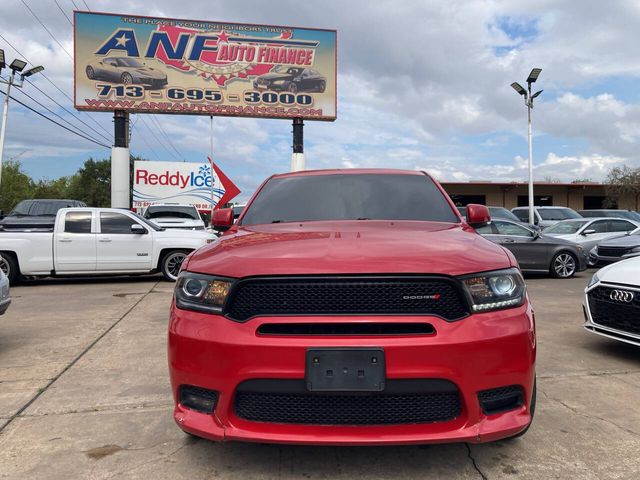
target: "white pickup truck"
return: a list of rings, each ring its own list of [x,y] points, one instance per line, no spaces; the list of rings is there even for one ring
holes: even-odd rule
[[[215,236],[205,231],[175,230],[166,230],[130,211],[110,208],[83,208],[77,207],[58,210],[53,232],[24,231],[16,232],[0,232],[0,266],[13,285],[21,276],[56,276],[77,275],[88,276],[106,274],[139,274],[160,271],[170,281],[176,280],[182,261],[190,252],[216,240]]]

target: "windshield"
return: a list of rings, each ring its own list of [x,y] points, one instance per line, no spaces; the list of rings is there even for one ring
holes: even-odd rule
[[[277,73],[299,75],[302,71],[304,69],[285,66],[277,66],[273,71]]]
[[[156,231],[164,231],[165,229],[164,227],[160,227],[156,224],[138,214],[139,213],[131,212],[139,221]]]
[[[121,65],[129,67],[143,67],[143,64],[142,64],[137,60],[129,58],[118,58],[118,61]]]
[[[560,220],[582,218],[580,214],[569,208],[538,208],[537,210],[540,216],[544,220]]]
[[[195,207],[187,206],[150,206],[145,212],[144,217],[149,219],[164,218],[170,217],[175,218],[179,218],[195,220],[200,220],[199,216]]]
[[[327,174],[284,177],[271,179],[260,191],[245,213],[241,224],[246,225],[304,221],[347,220],[404,220],[433,221],[458,223],[459,219],[434,182],[427,175],[391,174]]]
[[[492,218],[499,219],[510,220],[516,222],[520,222],[520,219],[514,214],[505,208],[501,207],[489,207],[490,214]]]
[[[588,221],[584,220],[582,221],[563,221],[556,224],[544,230],[544,234],[574,234],[578,232]]]
[[[10,213],[9,215],[15,216],[22,215],[29,215],[29,210],[32,204],[33,204],[33,200],[24,200],[20,202],[19,202]]]

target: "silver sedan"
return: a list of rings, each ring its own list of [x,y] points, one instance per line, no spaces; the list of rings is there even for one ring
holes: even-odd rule
[[[588,252],[596,245],[605,240],[626,235],[628,233],[640,227],[640,223],[632,220],[625,219],[602,217],[604,218],[589,218],[565,220],[543,230],[544,235],[574,242],[581,245]]]
[[[11,302],[10,292],[9,281],[4,273],[0,268],[0,315],[5,313]]]

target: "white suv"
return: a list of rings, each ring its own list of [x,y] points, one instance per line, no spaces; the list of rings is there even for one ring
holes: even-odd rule
[[[194,230],[205,230],[205,224],[196,208],[192,205],[170,204],[157,204],[147,207],[143,214],[143,217],[152,221],[160,227],[185,229]]]

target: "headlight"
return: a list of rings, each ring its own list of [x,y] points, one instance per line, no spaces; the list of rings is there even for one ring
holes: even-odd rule
[[[181,309],[199,311],[209,313],[220,313],[223,307],[233,283],[232,279],[223,278],[194,273],[188,272],[181,272],[176,283],[175,292],[175,296],[176,306]]]
[[[286,82],[286,80],[280,79],[281,80],[276,80],[272,82],[272,84],[277,85],[281,85]]]
[[[600,279],[599,278],[597,273],[598,272],[594,273],[589,282],[587,286],[587,288],[588,288],[594,285],[599,282]]]
[[[640,253],[640,247],[636,247],[630,250],[631,253]]]
[[[518,269],[509,269],[462,277],[462,280],[471,302],[473,312],[481,312],[515,307],[523,304],[526,294],[526,287],[523,279]]]

